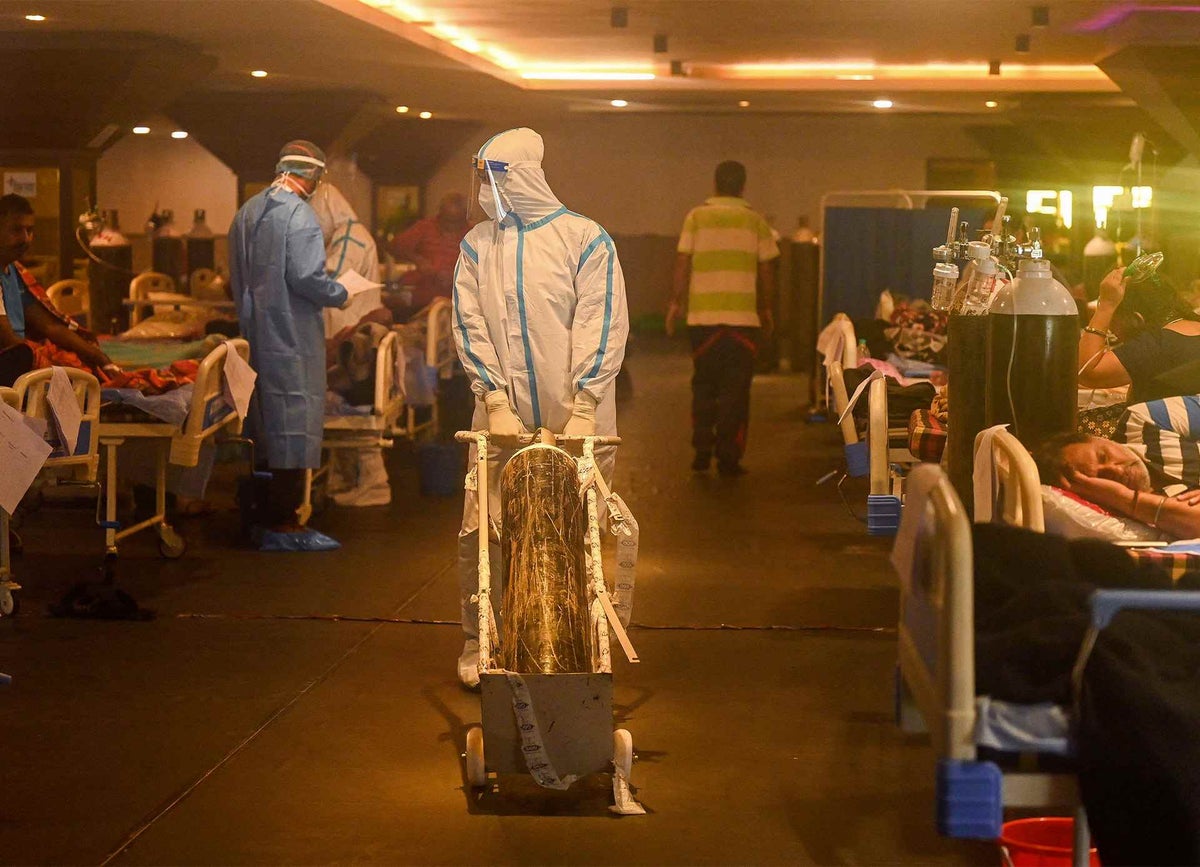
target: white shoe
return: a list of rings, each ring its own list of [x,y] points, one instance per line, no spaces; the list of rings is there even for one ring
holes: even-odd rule
[[[468,638],[465,643],[457,665],[458,677],[463,686],[469,689],[474,690],[478,688],[480,683],[479,670],[479,644],[477,639]]]
[[[359,487],[332,494],[331,498],[336,505],[344,507],[365,507],[387,505],[391,503],[391,488],[386,485],[382,487],[367,488]]]

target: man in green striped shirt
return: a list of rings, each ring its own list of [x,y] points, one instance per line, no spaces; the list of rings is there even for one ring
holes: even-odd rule
[[[716,195],[687,214],[680,237],[671,298],[666,317],[667,334],[672,335],[686,291],[688,302],[687,324],[693,349],[694,375],[692,379],[694,471],[708,471],[715,454],[721,475],[741,475],[749,415],[750,389],[759,335],[773,328],[774,259],[780,255],[769,224],[742,198],[746,177],[744,165],[728,160],[718,165],[715,174]]]

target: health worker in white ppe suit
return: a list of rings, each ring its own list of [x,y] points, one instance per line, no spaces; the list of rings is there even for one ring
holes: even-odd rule
[[[485,143],[473,160],[478,185],[477,200],[490,219],[475,226],[463,240],[454,278],[454,331],[458,352],[476,398],[472,429],[490,431],[496,444],[489,458],[488,489],[492,521],[500,516],[499,476],[517,434],[543,428],[565,435],[617,435],[614,381],[623,361],[629,326],[624,281],[613,240],[599,224],[564,207],[548,186],[541,164],[545,150],[541,136],[529,128],[500,132]],[[463,627],[467,640],[457,668],[463,685],[474,689],[479,683],[478,611],[471,598],[478,586],[478,505],[474,491],[467,491],[458,551]],[[610,446],[596,451],[599,470],[611,482],[616,453]],[[501,599],[499,545],[492,546],[494,605]]]
[[[319,223],[326,246],[326,271],[335,278],[353,270],[371,282],[379,282],[380,268],[375,240],[343,194],[332,182],[324,181],[309,200]],[[368,448],[338,448],[330,450],[329,494],[337,505],[359,507],[385,505],[391,503],[391,490],[381,447]],[[330,308],[324,310],[326,341],[339,336],[345,329],[358,326],[363,317],[382,306],[377,292],[365,293],[350,301],[345,310]]]

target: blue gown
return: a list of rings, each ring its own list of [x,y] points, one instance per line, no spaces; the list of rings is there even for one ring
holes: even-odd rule
[[[320,462],[326,383],[326,356],[322,308],[342,306],[348,297],[345,288],[325,272],[325,245],[313,208],[293,192],[270,187],[249,200],[237,213],[229,233],[230,282],[242,333],[250,343],[251,362],[258,375],[248,423],[259,450],[257,457],[273,469],[317,468]]]

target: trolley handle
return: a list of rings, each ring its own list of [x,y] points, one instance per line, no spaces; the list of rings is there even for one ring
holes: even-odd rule
[[[620,436],[603,436],[595,435],[589,436],[550,434],[558,444],[571,443],[582,443],[589,441],[598,446],[610,445],[617,446],[621,444],[622,440]],[[458,431],[455,435],[455,441],[465,443],[477,443],[481,437],[486,439],[490,438],[490,433],[486,431]],[[516,436],[517,443],[523,447],[541,441],[537,433],[523,433]]]

